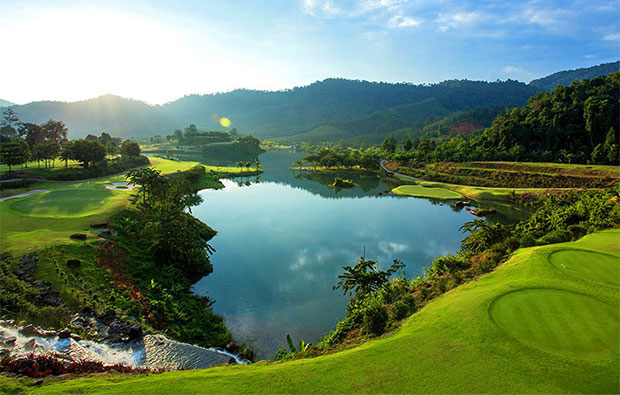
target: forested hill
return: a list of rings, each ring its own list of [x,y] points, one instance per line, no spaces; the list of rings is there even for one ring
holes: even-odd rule
[[[556,161],[566,163],[618,164],[619,158],[618,144],[620,140],[619,128],[620,120],[620,71],[572,84],[568,87],[558,86],[552,93],[540,93],[530,99],[526,106],[512,109],[497,117],[493,122],[491,127],[486,129],[482,135],[469,141],[471,151],[476,151],[476,160],[513,160]]]
[[[261,138],[294,135],[331,122],[344,122],[364,118],[376,112],[393,107],[416,103],[433,98],[443,111],[453,111],[491,105],[511,106],[524,105],[537,89],[516,81],[493,82],[454,80],[431,85],[395,84],[339,79],[327,79],[307,86],[276,92],[245,90],[236,90],[231,92],[205,95],[191,95],[160,106],[151,106],[143,102],[108,95],[85,101],[69,103],[57,102],[35,102],[13,108],[22,121],[39,123],[52,119],[61,119],[67,124],[71,137],[79,137],[90,133],[97,134],[104,130],[115,135],[141,137],[170,133],[193,122],[200,129],[217,129],[219,125],[213,119],[215,115],[224,116],[230,119],[233,126],[244,133],[250,133]]]
[[[613,72],[620,71],[620,61],[610,63],[606,63],[591,67],[572,70],[563,71],[552,74],[546,77],[531,81],[529,85],[533,86],[543,91],[552,91],[559,85],[566,86],[570,85],[573,81],[579,81],[585,79],[592,79],[601,75],[605,75]]]
[[[23,122],[43,123],[50,119],[62,120],[68,126],[70,138],[82,137],[90,133],[97,135],[104,131],[123,137],[147,137],[159,134],[167,134],[193,123],[200,129],[221,129],[216,121],[218,115],[230,118],[233,127],[245,134],[252,134],[261,138],[304,135],[325,136],[332,140],[338,132],[344,137],[372,142],[393,131],[451,113],[468,111],[481,107],[512,107],[525,105],[528,99],[540,91],[537,87],[512,80],[492,82],[461,80],[450,80],[435,84],[387,83],[340,79],[326,79],[307,86],[275,92],[247,90],[236,90],[231,92],[205,95],[190,95],[160,106],[152,106],[143,102],[110,95],[78,102],[36,102],[12,107]]]

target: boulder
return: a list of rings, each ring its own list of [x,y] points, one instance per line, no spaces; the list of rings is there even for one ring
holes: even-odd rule
[[[232,365],[236,365],[237,363],[235,359],[236,358],[230,357],[229,362],[228,360],[228,364]]]
[[[67,267],[72,268],[76,268],[80,266],[81,266],[81,261],[78,259],[68,259],[66,263]]]
[[[83,233],[75,233],[70,235],[70,238],[76,240],[85,240],[87,239],[87,235]]]
[[[94,223],[89,226],[92,228],[107,228],[109,227],[109,223],[107,222],[101,222],[97,223]]]
[[[73,333],[70,334],[71,339],[76,340],[74,341],[79,341],[83,339],[78,335]]]
[[[38,328],[35,327],[31,324],[29,324],[24,327],[18,330],[18,332],[22,335],[26,337],[31,337],[36,336],[43,337],[43,331]]]
[[[128,331],[128,335],[131,340],[137,340],[141,339],[143,335],[143,331],[140,325],[134,324],[132,325],[131,325]]]
[[[71,337],[71,333],[72,333],[70,329],[66,328],[61,331],[60,330],[57,334],[60,339],[66,339]]]
[[[237,353],[239,350],[239,345],[233,342],[230,342],[226,345],[225,350],[228,352],[233,353]]]
[[[36,340],[33,338],[30,339],[30,340],[25,343],[24,343],[23,347],[25,352],[30,352],[34,350],[36,344]]]

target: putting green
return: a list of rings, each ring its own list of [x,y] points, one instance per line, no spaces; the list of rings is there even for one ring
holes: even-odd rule
[[[517,340],[529,346],[562,356],[588,360],[601,360],[617,357],[620,351],[620,316],[618,309],[589,296],[557,289],[539,288],[531,288],[507,293],[494,300],[489,310],[492,320],[504,331]]]
[[[21,216],[51,218],[55,217],[66,218],[84,217],[102,212],[108,209],[116,202],[123,192],[117,192],[101,188],[103,189],[73,189],[59,190],[37,194],[22,198],[6,201],[10,210]]]
[[[599,284],[616,286],[620,286],[620,257],[596,252],[572,249],[567,249],[554,252],[549,256],[549,260],[552,265],[559,270],[572,276],[588,281]]]
[[[433,198],[440,199],[459,199],[463,197],[462,195],[458,193],[444,188],[438,187],[425,187],[421,185],[403,185],[393,189],[392,192],[398,195],[403,195],[415,197]]]

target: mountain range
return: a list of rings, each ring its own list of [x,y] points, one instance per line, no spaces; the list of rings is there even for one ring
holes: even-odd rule
[[[375,142],[398,129],[407,136],[415,132],[402,132],[416,127],[420,130],[447,117],[469,122],[478,120],[465,116],[481,108],[502,109],[526,104],[528,99],[539,91],[551,90],[558,84],[567,85],[574,80],[589,78],[619,70],[620,61],[588,68],[559,72],[527,84],[512,80],[491,82],[463,80],[450,80],[434,84],[385,83],[331,78],[302,87],[272,92],[241,89],[225,93],[201,95],[190,95],[162,105],[150,105],[144,102],[111,95],[75,102],[44,101],[10,106],[24,122],[43,123],[50,119],[61,120],[69,127],[69,137],[75,138],[106,131],[115,136],[144,138],[158,134],[165,135],[193,123],[200,129],[219,130],[218,117],[224,116],[230,119],[233,127],[243,134],[252,134],[260,138],[276,138],[282,140],[334,140],[339,139]],[[0,107],[7,107],[6,102],[0,101]]]

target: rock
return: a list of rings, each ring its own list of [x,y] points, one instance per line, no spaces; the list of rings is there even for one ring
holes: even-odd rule
[[[137,340],[142,338],[143,334],[143,331],[140,325],[134,324],[130,326],[128,333],[129,338],[133,340]]]
[[[70,337],[76,341],[81,341],[82,339],[79,335],[72,333],[71,332]]]
[[[60,306],[64,304],[61,299],[57,296],[51,293],[46,295],[41,299],[42,303],[52,306]]]
[[[17,340],[15,336],[11,336],[4,339],[4,344],[12,347],[13,346],[15,345],[16,341]]]
[[[57,334],[60,339],[65,339],[70,338],[71,334],[72,333],[70,329],[66,328],[61,331],[60,330]]]
[[[235,359],[236,358],[230,357],[229,362],[228,360],[228,364],[232,365],[236,365],[237,363]]]
[[[24,281],[32,283],[34,280],[34,274],[36,266],[38,262],[38,256],[34,254],[30,254],[22,257],[20,261],[13,270],[13,273],[20,279]]]
[[[239,350],[239,345],[233,342],[230,342],[226,345],[225,350],[228,352],[233,353],[237,353]]]
[[[44,380],[43,379],[39,379],[35,381],[32,384],[32,386],[41,386],[43,384]]]
[[[76,240],[85,240],[87,239],[87,235],[83,233],[75,233],[70,235],[70,238]]]
[[[29,324],[24,327],[18,330],[19,333],[24,336],[29,337],[35,336],[39,336],[39,331],[31,324]]]
[[[36,343],[36,339],[32,338],[23,345],[24,350],[27,352],[33,351]]]
[[[107,222],[101,222],[97,223],[94,223],[89,226],[92,228],[107,228],[109,227],[109,223]]]
[[[81,261],[78,259],[68,259],[66,263],[67,267],[72,268],[76,268],[80,266],[81,266]]]

